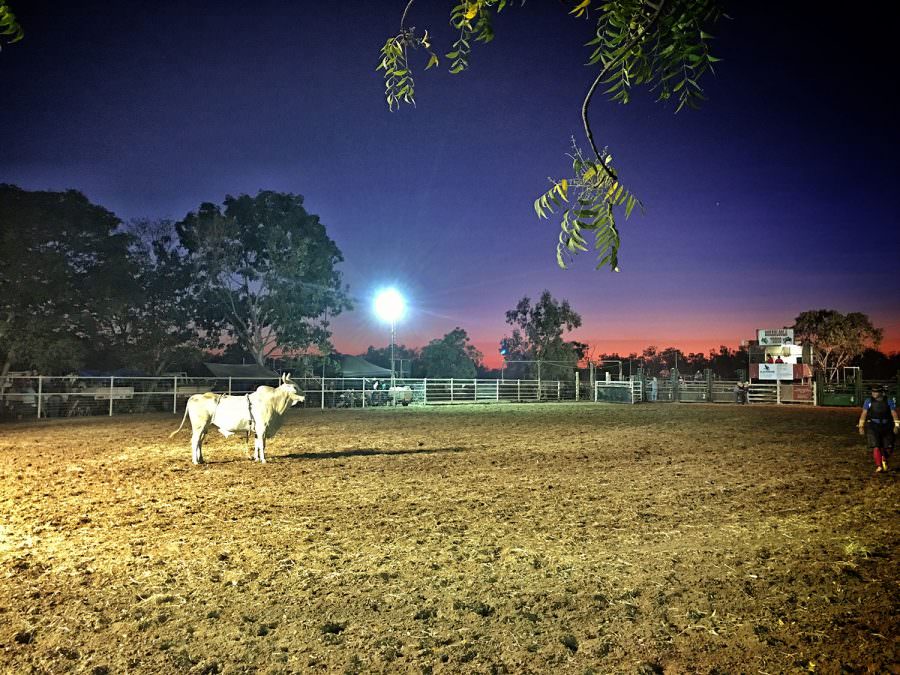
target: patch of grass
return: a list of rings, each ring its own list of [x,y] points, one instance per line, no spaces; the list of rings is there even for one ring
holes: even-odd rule
[[[859,557],[867,558],[871,551],[869,547],[863,544],[853,541],[851,541],[844,546],[844,554],[850,558]]]

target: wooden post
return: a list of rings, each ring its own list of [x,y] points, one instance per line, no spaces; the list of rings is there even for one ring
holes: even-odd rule
[[[450,378],[450,398],[451,404],[454,400],[453,381],[453,378]]]
[[[580,374],[576,369],[575,376],[575,398],[576,402],[580,400]]]
[[[37,405],[37,416],[39,420],[42,412],[42,375],[38,375]]]
[[[114,378],[112,375],[110,378],[109,405],[109,416],[113,416],[113,396]]]

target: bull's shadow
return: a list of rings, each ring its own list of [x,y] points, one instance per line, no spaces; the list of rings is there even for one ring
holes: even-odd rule
[[[466,452],[468,448],[454,446],[456,447],[430,448],[386,449],[364,448],[356,448],[317,452],[299,452],[284,454],[272,455],[272,459],[292,459],[301,460],[334,459],[365,456],[392,455],[406,455]]]

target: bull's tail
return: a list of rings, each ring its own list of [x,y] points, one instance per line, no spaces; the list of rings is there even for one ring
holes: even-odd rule
[[[185,412],[181,424],[177,430],[170,434],[169,438],[173,438],[178,432],[180,432],[188,415],[189,407],[186,403]]]

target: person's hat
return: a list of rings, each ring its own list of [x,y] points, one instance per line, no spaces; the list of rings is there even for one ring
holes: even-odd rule
[[[882,385],[878,384],[874,384],[870,387],[870,391],[875,392],[883,393],[884,392],[884,388]]]

